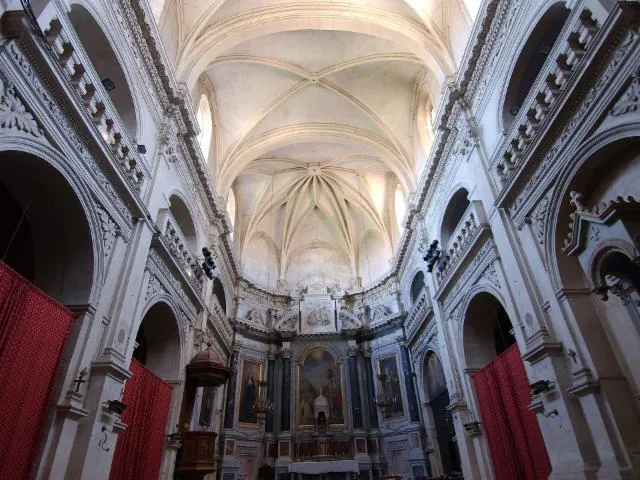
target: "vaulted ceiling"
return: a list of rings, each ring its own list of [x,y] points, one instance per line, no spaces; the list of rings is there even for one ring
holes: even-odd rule
[[[337,282],[347,289],[370,283],[388,271],[401,234],[399,225],[405,202],[410,200],[416,186],[431,142],[430,115],[446,77],[454,74],[468,35],[471,18],[463,0],[357,0],[335,1],[232,0],[168,0],[155,3],[166,50],[174,63],[179,80],[185,82],[198,106],[201,95],[207,95],[211,106],[212,147],[206,153],[219,194],[234,203],[234,241],[246,275],[268,287],[292,288],[299,284]]]

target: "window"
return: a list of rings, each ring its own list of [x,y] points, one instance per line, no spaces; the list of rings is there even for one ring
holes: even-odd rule
[[[209,151],[211,142],[213,125],[212,120],[210,104],[208,98],[205,94],[202,94],[200,98],[197,114],[197,119],[200,130],[198,137],[198,141],[203,155],[206,161],[208,161],[209,155]]]
[[[406,211],[406,203],[403,192],[400,184],[396,186],[394,197],[395,207],[395,212],[398,229],[401,231],[403,227],[402,224]]]

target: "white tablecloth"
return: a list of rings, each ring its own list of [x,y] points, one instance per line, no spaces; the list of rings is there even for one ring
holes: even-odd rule
[[[337,460],[333,461],[316,461],[294,462],[289,464],[288,467],[290,473],[316,474],[328,473],[351,472],[359,473],[359,466],[357,460]]]

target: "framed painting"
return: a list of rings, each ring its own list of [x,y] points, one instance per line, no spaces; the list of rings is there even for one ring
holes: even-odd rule
[[[297,426],[309,426],[327,424],[344,425],[344,395],[342,371],[342,363],[336,361],[329,351],[322,347],[314,347],[308,351],[302,363],[298,367],[298,377],[296,411]]]
[[[238,398],[238,423],[257,425],[257,417],[254,411],[254,405],[258,397],[259,392],[258,381],[262,379],[263,369],[263,363],[244,358],[241,364],[240,375],[239,379],[240,383]]]
[[[405,415],[400,373],[399,372],[397,359],[395,354],[389,356],[378,358],[378,371],[382,375],[380,384],[382,391],[381,393],[382,399],[389,404],[382,409],[383,419],[386,420],[401,418]]]

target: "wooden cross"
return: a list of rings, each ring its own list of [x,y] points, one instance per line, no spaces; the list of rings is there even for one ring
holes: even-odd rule
[[[87,370],[85,366],[79,373],[79,374],[78,378],[73,381],[74,382],[72,383],[76,385],[75,389],[75,393],[78,393],[80,388],[81,384],[86,383],[86,379],[85,381],[84,378],[87,374]]]

